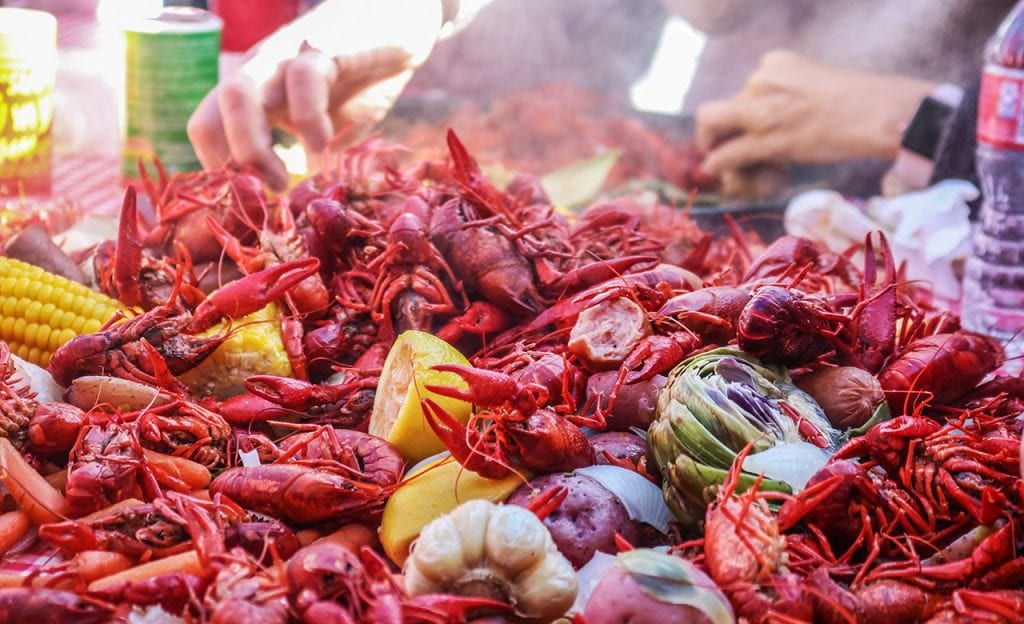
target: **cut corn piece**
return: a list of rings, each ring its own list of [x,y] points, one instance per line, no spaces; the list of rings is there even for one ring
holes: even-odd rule
[[[260,374],[283,376],[289,376],[293,373],[284,346],[280,326],[280,319],[277,306],[273,302],[259,311],[235,321],[231,326],[231,336],[212,354],[197,366],[179,377],[194,392],[201,395],[211,395],[221,400],[246,392],[244,382],[247,377]],[[201,334],[205,336],[218,334],[226,329],[226,325],[222,323]]]
[[[44,367],[48,365],[52,353],[61,345],[79,334],[96,331],[124,307],[117,301],[85,286],[21,261],[0,256],[0,340],[6,341],[12,352],[34,364]]]

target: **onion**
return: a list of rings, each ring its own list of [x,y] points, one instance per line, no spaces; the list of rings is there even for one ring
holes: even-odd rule
[[[592,478],[618,497],[626,508],[631,519],[641,521],[654,527],[663,533],[668,532],[669,524],[675,518],[665,503],[660,487],[634,471],[612,465],[595,465],[576,469],[575,472]]]
[[[411,475],[431,464],[447,457],[451,455],[450,451],[442,451],[442,452],[432,455],[421,460],[408,469],[405,473],[407,475]]]
[[[63,402],[63,389],[54,379],[48,371],[17,356],[12,353],[10,356],[15,368],[15,383],[20,382],[36,394],[36,400],[43,402]]]
[[[767,450],[747,456],[741,467],[746,471],[758,474],[763,473],[767,478],[783,481],[791,485],[795,493],[804,489],[809,479],[827,463],[830,457],[829,452],[803,441],[793,441],[779,444]]]
[[[255,448],[249,451],[243,451],[239,449],[238,453],[243,467],[249,468],[250,467],[257,467],[261,465],[258,452]]]
[[[576,598],[573,605],[569,610],[568,614],[582,613],[594,589],[615,561],[617,556],[600,551],[596,551],[591,559],[578,570],[578,588]]]
[[[142,610],[133,610],[129,615],[128,620],[130,624],[184,624],[184,620],[179,617],[169,613],[163,609],[159,604]]]

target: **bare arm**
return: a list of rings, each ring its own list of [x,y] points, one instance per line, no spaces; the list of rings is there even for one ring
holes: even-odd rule
[[[695,28],[705,33],[714,34],[728,33],[747,23],[751,15],[764,0],[760,2],[749,0],[662,0],[666,7],[675,14],[684,19]]]

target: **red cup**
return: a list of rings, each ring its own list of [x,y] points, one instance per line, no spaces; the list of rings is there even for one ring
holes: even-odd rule
[[[238,52],[246,50],[282,26],[299,16],[301,0],[209,0],[210,9],[223,20],[222,47],[224,51]]]

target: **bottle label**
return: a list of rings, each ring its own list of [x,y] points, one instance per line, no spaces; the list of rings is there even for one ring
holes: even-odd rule
[[[1024,150],[1024,70],[1007,68],[990,64],[985,66],[982,77],[978,109],[977,138],[979,142],[999,147]]]

